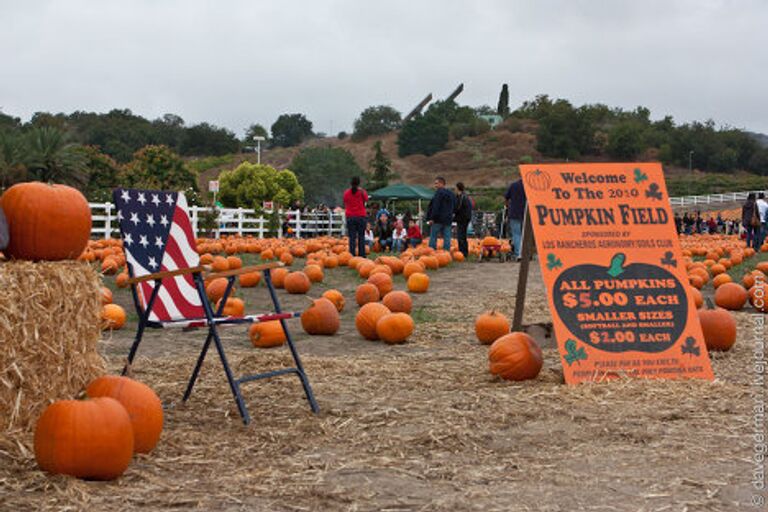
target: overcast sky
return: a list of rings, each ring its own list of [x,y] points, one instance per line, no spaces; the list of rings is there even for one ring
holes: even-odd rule
[[[599,102],[626,108],[649,106],[654,119],[670,113],[678,122],[713,119],[716,123],[768,133],[768,0],[628,1],[532,0],[528,1],[372,0],[329,1],[191,0],[0,0],[0,110],[27,120],[33,112],[105,111],[122,107],[152,119],[169,112],[181,115],[188,124],[206,121],[233,129],[240,137],[253,121],[269,127],[280,113],[303,112],[314,124],[314,130],[330,133],[351,129],[355,117],[367,106],[387,103],[405,114],[428,93],[444,98],[462,81],[466,87],[458,102],[468,105],[496,104],[501,83],[509,83],[512,108],[542,92],[578,104]]]

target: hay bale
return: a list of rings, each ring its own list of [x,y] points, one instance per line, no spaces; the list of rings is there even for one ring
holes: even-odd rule
[[[13,261],[0,263],[0,435],[29,432],[44,407],[54,400],[75,397],[91,379],[104,373],[105,362],[97,352],[97,343],[100,338],[100,280],[98,275],[89,265],[74,261],[37,263]]]

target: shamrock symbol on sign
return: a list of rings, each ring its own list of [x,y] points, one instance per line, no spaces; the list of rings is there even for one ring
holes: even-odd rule
[[[638,168],[637,168],[635,169],[634,170],[634,182],[638,184],[648,179],[648,176]]]
[[[647,198],[652,198],[658,200],[662,200],[663,196],[659,189],[659,185],[656,183],[651,183],[648,189],[645,194]]]
[[[696,341],[693,337],[689,336],[685,341],[685,342],[681,347],[682,354],[689,354],[691,357],[700,355],[700,348],[696,345]]]
[[[547,256],[547,269],[549,270],[553,270],[556,268],[560,268],[563,266],[562,262],[555,254],[549,253]]]
[[[675,267],[676,267],[677,263],[675,259],[674,260],[672,251],[667,251],[664,256],[661,260],[661,264],[666,266]]]
[[[587,355],[584,347],[577,348],[577,343],[572,339],[566,340],[565,347],[567,353],[563,357],[570,367],[574,361],[575,362],[581,360],[587,360]]]

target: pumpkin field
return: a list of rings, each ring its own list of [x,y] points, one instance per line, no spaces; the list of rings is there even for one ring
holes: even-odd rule
[[[510,248],[497,240],[472,241],[468,261],[459,252],[434,251],[423,245],[399,255],[376,254],[356,259],[346,252],[346,240],[326,238],[306,240],[197,239],[201,262],[218,271],[280,260],[286,267],[271,271],[283,309],[306,312],[288,323],[320,408],[317,416],[310,411],[297,378],[286,376],[244,384],[243,391],[253,422],[243,426],[216,354],[209,354],[189,402],[181,402],[185,387],[205,337],[205,330],[149,329],[128,374],[162,401],[162,433],[143,449],[127,454],[121,477],[99,472],[81,480],[48,472],[29,430],[10,430],[0,438],[0,510],[393,510],[746,510],[751,501],[752,357],[756,316],[752,305],[768,264],[768,252],[748,251],[737,237],[703,236],[681,237],[692,286],[704,309],[717,303],[719,316],[705,331],[716,381],[622,379],[576,386],[565,386],[559,355],[550,331],[551,319],[538,265],[531,265],[524,322],[529,333],[511,353],[496,339],[525,335],[507,334],[514,307],[518,263],[477,262],[484,245]],[[138,326],[119,241],[91,241],[79,259],[100,274],[103,330],[97,352],[106,359],[106,375],[119,375]],[[265,371],[292,364],[280,331],[237,325],[219,328],[234,373]],[[240,275],[224,314],[238,315],[271,311],[270,297],[258,273]],[[96,380],[86,390],[96,408],[97,396],[113,396],[115,383]],[[205,289],[213,303],[219,299],[227,282],[209,281]],[[137,391],[142,407],[154,399]],[[729,340],[730,321],[736,334]]]

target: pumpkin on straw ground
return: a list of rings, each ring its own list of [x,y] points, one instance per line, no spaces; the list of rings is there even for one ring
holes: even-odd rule
[[[507,380],[519,381],[537,378],[543,364],[542,351],[536,342],[527,333],[513,332],[495,340],[490,347],[488,355],[490,372]]]

